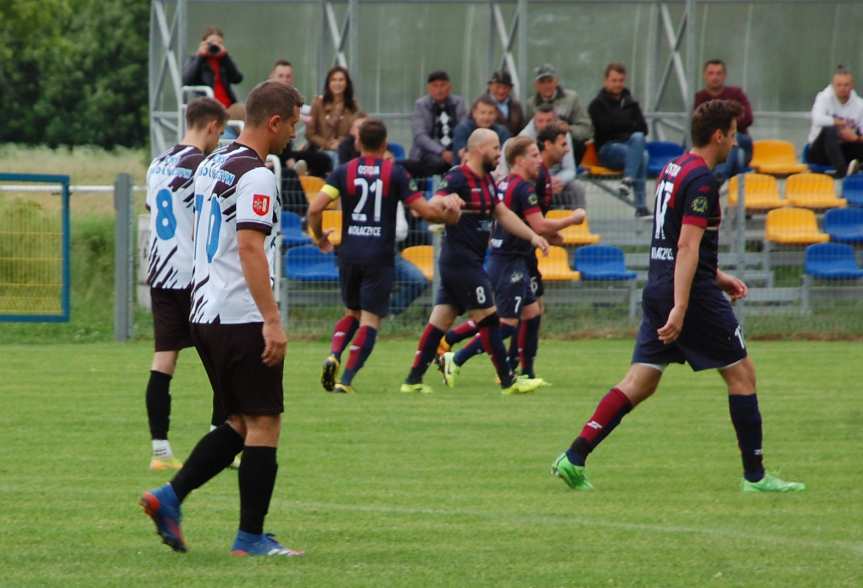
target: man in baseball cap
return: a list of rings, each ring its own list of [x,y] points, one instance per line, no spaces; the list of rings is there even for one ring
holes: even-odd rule
[[[565,122],[569,125],[573,146],[573,153],[577,163],[581,160],[585,147],[585,143],[593,137],[593,129],[589,115],[575,91],[561,87],[557,69],[551,64],[546,63],[534,68],[534,87],[536,94],[527,102],[527,110],[528,118],[532,118],[538,107],[544,104],[551,104],[559,119]]]
[[[486,95],[496,103],[498,110],[497,122],[507,128],[513,137],[524,128],[526,121],[523,109],[520,103],[512,94],[513,86],[512,78],[509,72],[504,69],[493,73],[488,83],[488,89]]]

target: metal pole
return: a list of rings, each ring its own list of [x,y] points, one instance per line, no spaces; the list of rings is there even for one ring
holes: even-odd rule
[[[115,300],[114,307],[114,334],[115,340],[122,342],[131,338],[133,334],[133,325],[134,255],[132,234],[133,214],[132,180],[130,174],[122,173],[117,176],[114,186],[114,206],[116,215],[115,230],[114,273]]]
[[[519,99],[525,102],[528,98],[530,85],[528,81],[529,64],[528,63],[528,36],[529,32],[528,9],[528,0],[518,0],[517,8],[518,12],[518,29],[517,33],[518,37],[517,41],[518,45],[518,65],[517,63],[519,86]]]
[[[358,76],[360,65],[358,49],[359,44],[358,40],[360,31],[359,26],[359,0],[349,0],[349,17],[348,33],[349,37],[348,42],[349,51],[348,62],[351,70],[355,76]]]
[[[737,208],[735,212],[736,238],[736,247],[737,271],[736,269],[737,277],[745,282],[746,264],[746,237],[745,233],[746,227],[745,188],[746,178],[746,173],[741,173],[737,175],[738,181]],[[737,309],[736,315],[741,326],[743,326],[745,315],[745,300],[740,300],[736,303]],[[745,168],[745,155],[742,149],[737,149],[738,161],[738,165],[741,170]]]
[[[696,36],[697,32],[696,21],[696,0],[687,0],[686,7],[685,37],[686,53],[686,72],[688,93],[684,97],[684,103],[687,114],[686,123],[686,137],[683,139],[686,145],[690,142],[691,130],[691,117],[687,115],[692,112],[694,101],[694,85],[697,75],[696,52]]]

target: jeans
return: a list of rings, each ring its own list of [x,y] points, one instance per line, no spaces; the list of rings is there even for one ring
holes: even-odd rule
[[[636,208],[645,208],[645,192],[646,172],[648,157],[645,147],[645,133],[635,132],[624,142],[608,142],[601,147],[598,153],[599,160],[602,165],[614,169],[624,169],[624,177],[633,179],[633,189]]]
[[[753,146],[751,137],[746,133],[738,132],[736,136],[737,146],[732,149],[725,162],[717,165],[714,169],[714,174],[720,182],[720,183],[744,171],[749,164],[752,158]],[[739,160],[741,151],[744,156],[744,160],[742,168]]]
[[[428,281],[419,269],[399,255],[397,255],[395,261],[394,288],[391,295],[390,304],[390,313],[395,316],[401,313],[409,307],[413,301],[421,295],[428,285]]]

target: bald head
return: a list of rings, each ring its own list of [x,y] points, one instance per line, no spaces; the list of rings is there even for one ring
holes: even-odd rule
[[[487,174],[497,167],[500,156],[500,142],[496,133],[489,129],[480,128],[473,131],[468,140],[466,158],[469,164],[477,171],[481,170]]]
[[[500,143],[497,134],[492,130],[484,128],[477,128],[470,136],[468,140],[467,147],[468,151],[475,151],[476,149],[480,149],[488,143],[495,142]]]

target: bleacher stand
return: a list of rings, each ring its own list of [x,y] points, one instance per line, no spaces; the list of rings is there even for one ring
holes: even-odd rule
[[[797,161],[793,144],[787,141],[779,140],[760,140],[753,143],[753,155],[750,165],[756,172],[778,176],[785,176],[808,171],[808,166]]]
[[[855,244],[863,244],[863,208],[838,208],[827,211],[823,218],[823,230],[829,234],[831,241]]]
[[[671,161],[684,153],[684,147],[676,143],[665,141],[652,141],[646,143],[646,148],[648,155],[647,174],[650,178],[658,176],[662,169]]]
[[[823,210],[831,208],[846,206],[846,200],[836,197],[836,190],[833,178],[824,174],[800,173],[788,177],[785,184],[785,200],[792,206],[817,210]]]
[[[863,207],[863,174],[855,174],[844,178],[842,186],[842,194],[849,206],[858,207]]]

